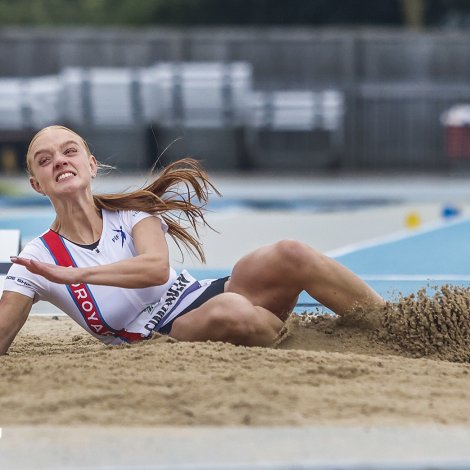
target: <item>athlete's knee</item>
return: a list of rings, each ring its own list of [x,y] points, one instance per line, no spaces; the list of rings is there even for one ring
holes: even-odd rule
[[[296,240],[282,240],[273,245],[277,257],[282,265],[282,273],[286,280],[290,280],[295,283],[300,283],[307,279],[314,279],[321,280],[331,275],[335,269],[335,261],[327,256],[304,243]]]
[[[282,266],[282,270],[284,273],[289,270],[289,274],[301,271],[304,266],[308,265],[312,266],[312,263],[321,262],[320,254],[312,248],[306,244],[297,240],[284,239],[271,246],[272,253]]]

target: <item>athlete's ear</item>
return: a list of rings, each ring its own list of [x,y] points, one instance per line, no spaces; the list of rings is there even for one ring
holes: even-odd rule
[[[94,155],[90,155],[89,157],[89,161],[91,174],[93,178],[96,176],[98,168],[97,160],[95,156]]]
[[[41,188],[41,187],[38,181],[34,177],[30,177],[29,180],[31,187],[37,192],[43,195],[45,195],[45,194]]]

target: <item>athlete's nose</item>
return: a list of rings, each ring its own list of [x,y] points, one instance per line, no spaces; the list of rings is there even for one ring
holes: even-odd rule
[[[57,169],[58,169],[66,165],[67,165],[67,161],[65,157],[61,153],[57,153],[54,158],[54,168]]]

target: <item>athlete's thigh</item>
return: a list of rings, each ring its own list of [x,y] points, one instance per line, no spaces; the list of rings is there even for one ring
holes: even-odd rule
[[[248,300],[237,294],[231,293],[223,293],[215,296],[205,302],[199,307],[175,319],[172,326],[169,336],[182,341],[205,341],[210,340],[217,341],[223,339],[227,329],[234,322],[244,320],[248,311],[254,308]]]
[[[282,266],[277,258],[275,260],[275,250],[273,245],[268,245],[260,248],[250,253],[239,260],[235,265],[232,272],[230,280],[226,286],[226,292],[232,292],[240,294],[249,299],[253,304],[268,309],[284,321],[287,315],[295,306],[299,295],[302,289],[292,284],[285,276],[282,270]]]

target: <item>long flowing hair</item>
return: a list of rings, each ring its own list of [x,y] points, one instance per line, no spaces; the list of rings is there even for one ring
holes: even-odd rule
[[[159,172],[155,172],[155,164],[151,171],[150,182],[140,189],[122,193],[93,195],[94,204],[99,209],[105,209],[110,211],[127,210],[141,211],[161,216],[164,221],[168,226],[168,233],[173,239],[183,255],[181,244],[189,251],[197,256],[204,263],[205,257],[198,230],[202,225],[211,228],[205,218],[209,195],[213,192],[220,196],[221,194],[218,190],[210,181],[208,175],[199,162],[192,158],[183,158],[168,165]],[[32,139],[27,153],[29,157],[31,147],[36,138],[44,131],[51,128],[67,130],[76,136],[84,146],[89,156],[92,154],[87,143],[80,135],[66,127],[54,125],[39,131]],[[112,169],[109,165],[98,163],[98,168],[107,170]],[[33,176],[29,159],[27,157],[27,167],[29,174]],[[192,228],[194,235],[190,233]]]

